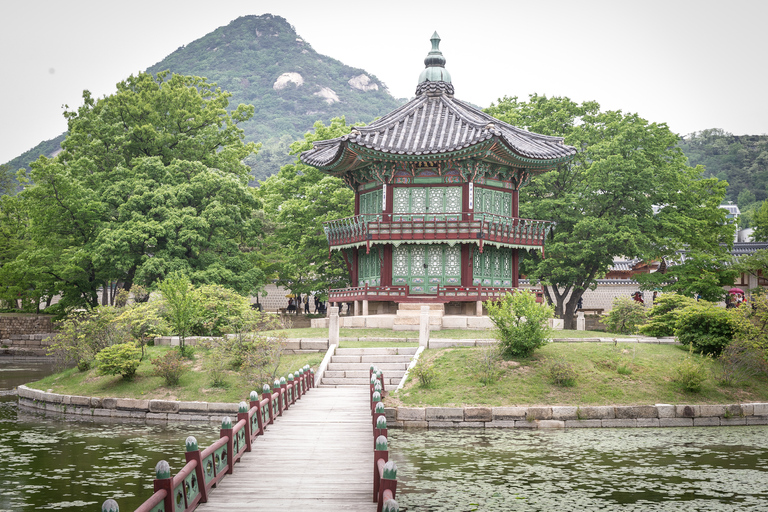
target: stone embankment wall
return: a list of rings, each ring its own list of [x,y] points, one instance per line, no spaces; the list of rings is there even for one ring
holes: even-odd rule
[[[46,356],[49,344],[47,340],[51,337],[54,330],[52,316],[48,315],[22,314],[9,313],[0,315],[0,355],[41,356]]]
[[[721,426],[730,425],[768,425],[768,402],[730,405],[666,405],[642,406],[591,406],[583,407],[563,406],[541,407],[465,407],[385,408],[387,428],[522,428],[526,429],[549,428],[659,427]]]
[[[238,403],[219,403],[155,400],[141,400],[121,398],[101,398],[49,393],[19,385],[18,392],[19,405],[28,408],[87,417],[110,418],[120,418],[141,420],[178,421],[201,421],[220,422],[224,416],[235,417],[238,411]]]

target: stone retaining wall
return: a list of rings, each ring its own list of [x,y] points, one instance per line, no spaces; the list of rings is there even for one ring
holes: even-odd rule
[[[325,351],[330,347],[328,338],[288,338],[283,341],[283,349],[285,353],[294,354],[303,353]],[[179,346],[179,336],[166,336],[154,338],[154,345]],[[194,346],[208,339],[214,339],[207,337],[187,337],[185,340],[185,346]]]
[[[16,337],[13,335],[23,335],[47,333],[51,333],[54,329],[51,315],[24,314],[22,313],[4,313],[0,315],[0,339],[6,339]]]
[[[547,428],[597,428],[620,427],[674,427],[742,425],[768,425],[768,402],[727,405],[674,405],[660,404],[652,406],[588,406],[584,407],[564,406],[540,407],[465,407],[385,408],[387,428],[524,428],[528,429]]]
[[[33,409],[76,415],[86,417],[135,419],[139,420],[220,422],[224,416],[235,417],[238,412],[238,404],[156,400],[139,400],[123,398],[100,398],[49,393],[29,388],[23,385],[18,387],[18,398],[20,406]]]

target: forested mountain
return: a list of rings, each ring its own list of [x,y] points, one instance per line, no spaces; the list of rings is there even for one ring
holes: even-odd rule
[[[687,135],[679,144],[693,166],[701,164],[706,168],[705,176],[728,181],[727,199],[737,204],[742,212],[740,224],[744,227],[749,227],[754,210],[768,198],[768,135],[752,135],[736,136],[719,129],[707,129]]]
[[[331,118],[344,115],[349,123],[360,121],[366,123],[392,110],[402,103],[391,96],[386,87],[378,78],[362,69],[350,67],[330,57],[319,54],[295,32],[294,28],[282,17],[266,14],[259,16],[244,16],[178,49],[161,61],[146,69],[153,74],[167,69],[174,73],[205,77],[232,94],[229,105],[233,110],[240,103],[255,105],[255,116],[239,126],[245,131],[246,141],[262,142],[262,148],[258,155],[247,161],[255,178],[264,179],[295,158],[287,155],[289,144],[311,129],[315,121],[321,120],[327,124]],[[50,156],[64,136],[41,144],[9,163],[15,169],[25,166],[41,154]]]

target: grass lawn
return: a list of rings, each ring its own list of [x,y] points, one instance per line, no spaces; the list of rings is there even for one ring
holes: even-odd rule
[[[340,338],[355,338],[362,340],[369,338],[397,338],[418,341],[419,331],[394,331],[390,329],[368,328],[340,328]],[[437,339],[488,339],[493,338],[493,330],[489,329],[478,330],[456,329],[448,329],[437,331],[431,331],[430,337]],[[281,334],[289,338],[328,338],[328,328],[298,328],[270,331],[263,333],[272,336]],[[554,332],[553,338],[574,338],[615,337],[623,338],[628,336],[595,331],[560,330]]]
[[[203,369],[202,361],[208,352],[204,349],[196,348],[193,360],[186,362],[190,370],[182,375],[179,386],[166,388],[163,378],[154,376],[154,367],[148,360],[161,356],[170,350],[178,350],[170,347],[147,347],[148,355],[138,368],[135,378],[131,381],[125,381],[119,376],[99,376],[94,369],[80,373],[75,367],[27,385],[45,391],[50,389],[54,393],[84,396],[193,401],[222,402],[239,402],[248,398],[251,391],[256,390],[260,395],[262,383],[250,384],[236,372],[228,374],[226,387],[213,387],[207,374]],[[317,369],[325,353],[316,353],[292,355],[283,355],[277,375],[284,376],[308,364]]]
[[[685,392],[673,379],[676,365],[689,355],[687,351],[675,345],[582,343],[551,343],[536,351],[532,358],[503,362],[500,378],[487,386],[481,383],[471,362],[481,354],[482,348],[454,348],[425,351],[422,356],[432,363],[437,371],[437,376],[431,388],[423,388],[412,376],[404,389],[386,399],[387,405],[437,406],[484,405],[488,406],[611,405],[651,405],[659,403],[680,404],[722,404],[755,401],[768,401],[768,381],[764,375],[734,387],[721,386],[710,373],[700,393]],[[549,375],[549,365],[553,360],[566,361],[572,364],[578,376],[574,387],[561,387],[553,384]],[[694,355],[703,362],[710,371],[717,363],[709,359]]]

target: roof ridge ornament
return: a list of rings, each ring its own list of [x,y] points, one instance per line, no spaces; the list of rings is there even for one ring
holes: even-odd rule
[[[418,96],[425,92],[429,95],[439,95],[445,93],[451,96],[454,93],[450,75],[445,68],[446,60],[439,48],[441,38],[435,30],[430,40],[432,47],[426,58],[424,59],[425,69],[420,73],[416,94]],[[425,89],[423,85],[429,82],[433,82],[432,86]],[[435,83],[441,83],[438,87],[434,87]]]

